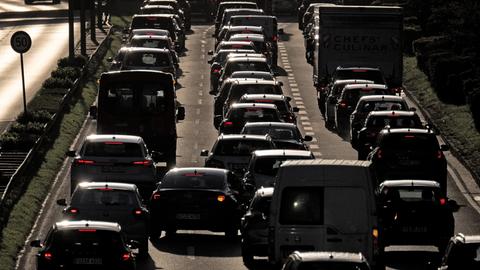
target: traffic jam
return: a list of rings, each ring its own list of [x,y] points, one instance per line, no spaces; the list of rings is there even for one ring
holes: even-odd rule
[[[298,26],[304,35],[305,62],[312,66],[319,114],[326,129],[349,142],[358,155],[358,160],[324,159],[317,157],[310,145],[315,138],[302,132],[298,108],[278,77],[281,67],[279,45],[285,32],[270,11],[260,4],[248,1],[220,0],[207,18],[213,20],[215,47],[205,53],[210,66],[209,93],[213,99],[212,125],[201,128],[218,130],[218,136],[211,147],[198,153],[204,158],[204,166],[177,167],[177,125],[191,109],[181,103],[176,92],[182,83],[180,64],[192,23],[191,4],[185,0],[146,0],[123,34],[124,45],[110,61],[110,71],[103,73],[99,79],[97,101],[90,109],[90,118],[96,121],[96,134],[88,135],[78,148],[65,153],[70,160],[70,196],[55,201],[62,209],[62,220],[54,224],[44,238],[32,241],[30,245],[37,249],[37,269],[136,269],[136,264],[148,258],[152,244],[162,238],[174,240],[179,230],[204,230],[224,234],[225,239],[240,246],[242,262],[248,269],[258,269],[259,259],[278,269],[386,269],[385,249],[390,246],[425,245],[437,247],[439,260],[430,269],[478,269],[480,258],[480,236],[456,234],[454,214],[459,208],[458,204],[447,196],[447,163],[444,153],[450,149],[437,139],[438,134],[406,100],[402,83],[402,47],[403,15],[401,7],[340,5],[334,1],[298,1]]]

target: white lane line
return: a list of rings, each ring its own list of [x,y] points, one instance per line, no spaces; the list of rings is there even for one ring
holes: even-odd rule
[[[293,99],[296,101],[301,100],[299,101],[304,100],[302,98],[298,96],[294,96]]]
[[[306,121],[302,121],[304,122],[301,122],[302,126],[311,126],[311,122]]]
[[[290,86],[293,87],[298,87],[298,84],[296,83],[290,83]]]
[[[203,100],[201,99],[199,99],[198,102],[199,105],[202,105],[203,104]]]
[[[291,92],[299,92],[299,89],[297,88],[291,88]]]
[[[470,193],[465,187],[464,184],[454,170],[449,166],[448,165],[447,169],[452,178],[457,186],[461,194],[463,194],[466,199],[472,207],[473,208],[479,213],[480,213],[480,207],[471,196],[467,195]]]
[[[297,106],[300,105],[304,105],[304,102],[302,101],[298,101],[296,102],[295,102]]]
[[[200,115],[201,111],[201,109],[199,108],[196,109],[196,114],[199,115]]]
[[[192,246],[188,246],[187,249],[187,258],[191,260],[195,260],[195,248]]]
[[[313,131],[313,127],[309,126],[305,127],[302,128],[306,131]]]
[[[305,135],[314,136],[315,136],[315,133],[313,132],[305,132]]]
[[[308,146],[310,147],[308,148],[313,149],[319,149],[319,146],[315,144],[312,144]]]
[[[300,97],[300,93],[292,93],[292,96],[296,97]]]
[[[203,96],[203,91],[200,90],[198,93],[199,96]]]
[[[304,121],[308,121],[309,119],[309,117],[307,116],[302,116],[301,115],[300,120]]]
[[[320,152],[313,152],[314,156],[317,157],[317,158],[322,156],[322,153]]]
[[[199,125],[200,121],[199,119],[195,119],[194,121],[195,125]]]
[[[298,108],[301,110],[305,110],[305,106],[303,105],[297,105],[297,109]]]
[[[204,74],[201,74],[200,78],[201,76],[201,80],[204,80],[205,77]]]
[[[298,114],[303,115],[307,115],[307,112],[305,111],[299,111]]]

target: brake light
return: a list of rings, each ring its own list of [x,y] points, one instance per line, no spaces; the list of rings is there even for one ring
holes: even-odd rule
[[[445,156],[443,156],[443,152],[440,150],[438,150],[437,153],[437,159],[441,159]]]
[[[354,69],[353,72],[359,72],[360,73],[367,72],[367,70],[363,69]]]
[[[378,239],[379,236],[379,232],[377,228],[373,228],[372,231],[372,236],[376,239]]]
[[[378,159],[382,159],[383,157],[383,152],[380,148],[377,152],[377,157]]]
[[[95,161],[91,160],[79,159],[75,159],[74,162],[74,164],[79,165],[90,165],[95,164]]]
[[[147,17],[147,20],[151,21],[155,21],[158,19],[155,17]]]
[[[135,161],[131,163],[134,165],[139,165],[148,166],[152,165],[152,161],[150,160],[144,160],[142,161]]]
[[[124,143],[122,142],[104,142],[104,144],[109,145],[121,145]]]
[[[43,254],[44,259],[48,260],[52,260],[53,258],[53,256],[51,252],[47,251]]]
[[[130,253],[126,252],[127,253],[122,254],[122,259],[123,261],[127,261],[131,259],[131,257]]]
[[[199,173],[188,173],[184,174],[184,176],[189,177],[200,177],[204,175],[205,174]]]
[[[347,102],[343,100],[342,99],[339,103],[339,107],[340,107],[344,108],[347,107]]]
[[[136,209],[134,209],[133,214],[136,216],[141,216],[143,214],[143,210],[138,208]]]
[[[416,137],[413,135],[405,135],[404,138],[407,139],[412,139]]]
[[[111,191],[114,189],[107,187],[102,187],[104,188],[99,188],[96,190],[107,191]]]
[[[233,124],[233,122],[229,121],[225,122],[223,124],[224,127],[228,126],[232,126]]]
[[[446,205],[446,201],[447,202],[445,198],[442,198],[439,200],[441,206],[442,205]]]
[[[258,103],[272,103],[275,101],[271,100],[256,100],[253,102]]]
[[[96,232],[96,229],[80,229],[77,231],[81,232],[85,232],[89,233],[92,232]]]
[[[276,42],[278,40],[278,36],[274,35],[272,38],[272,41]]]
[[[217,197],[217,201],[221,202],[225,201],[225,198],[227,198],[223,195],[218,195]]]
[[[77,208],[69,208],[67,212],[71,214],[78,214],[78,212],[79,212]]]
[[[160,197],[160,193],[156,192],[152,195],[152,199],[155,200],[159,200],[161,196]]]
[[[214,73],[220,73],[221,69],[215,69],[211,72]]]

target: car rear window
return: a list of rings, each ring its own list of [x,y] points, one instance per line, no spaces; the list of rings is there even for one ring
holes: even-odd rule
[[[342,97],[348,104],[355,107],[360,98],[364,96],[375,95],[381,95],[388,94],[387,90],[381,89],[363,88],[359,88],[361,89],[347,89],[349,90],[344,89],[344,91],[342,95]]]
[[[275,109],[259,108],[244,108],[240,109],[236,109],[231,111],[227,119],[237,122],[279,122],[280,120],[277,112]]]
[[[237,62],[239,63],[235,63],[232,67],[232,72],[239,71],[261,71],[270,72],[270,68],[266,62]]]
[[[269,141],[263,140],[220,140],[217,144],[214,153],[216,155],[226,155],[230,156],[234,155],[243,156],[250,156],[252,151],[258,150],[271,149],[272,147]]]
[[[309,157],[293,157],[289,156],[291,157],[257,157],[254,167],[254,172],[258,174],[261,174],[269,176],[275,176],[277,173],[280,166],[285,160],[310,159]]]
[[[351,80],[349,79],[356,80],[370,80],[374,82],[376,84],[385,84],[385,82],[382,74],[379,70],[357,69],[349,70],[351,69],[346,69],[344,70],[337,70],[335,73],[335,80]]]
[[[367,127],[371,127],[382,128],[388,125],[392,128],[416,128],[421,127],[422,124],[418,117],[413,117],[409,116],[407,117],[403,116],[399,117],[385,116],[381,116],[383,117],[370,117],[367,122]]]
[[[298,141],[300,136],[296,130],[290,128],[274,127],[265,126],[261,126],[259,127],[251,127],[245,128],[244,132],[242,133],[247,134],[260,135],[264,135],[268,134],[273,139],[294,140]]]
[[[61,230],[57,231],[52,235],[51,244],[51,249],[54,250],[73,252],[77,251],[78,252],[82,250],[89,251],[92,249],[106,251],[120,250],[124,248],[124,243],[120,233],[112,231],[86,228],[85,229],[69,230]]]
[[[110,142],[88,142],[86,143],[83,155],[87,156],[100,157],[144,157],[143,152],[140,144],[134,143],[127,143],[115,141]]]
[[[276,85],[263,84],[243,85],[239,84],[241,85],[232,85],[232,86],[230,90],[230,95],[229,100],[236,101],[237,101],[245,94],[282,94],[282,90]]]
[[[387,136],[385,136],[381,143],[383,148],[398,152],[414,151],[419,152],[431,152],[439,150],[439,145],[437,139],[433,135],[429,134],[413,134],[406,133],[402,134],[390,134]]]
[[[360,111],[365,113],[366,112],[374,111],[395,110],[399,110],[404,111],[409,110],[404,102],[394,102],[388,101],[390,102],[384,101],[370,101],[368,102],[364,102],[361,105]]]
[[[431,188],[423,187],[410,187],[400,188],[387,188],[385,197],[392,201],[398,200],[395,202],[421,202],[434,203],[438,202],[442,198],[439,193],[439,191]]]
[[[225,175],[214,175],[207,173],[199,172],[201,173],[190,173],[169,175],[164,178],[160,184],[160,188],[184,188],[188,189],[192,188],[197,189],[218,189],[222,190],[226,188]]]
[[[168,53],[161,53],[141,52],[130,52],[125,58],[125,66],[134,66],[157,67],[167,67],[171,65],[171,62]]]
[[[131,25],[131,29],[144,29],[148,28],[159,29],[166,29],[170,31],[172,34],[174,27],[173,18],[167,17],[169,18],[163,18],[157,17],[152,16],[152,17],[134,17]]]
[[[170,49],[169,45],[167,40],[151,39],[132,39],[131,44],[131,46],[136,47],[156,48],[163,49],[161,48]]]
[[[91,189],[84,189],[80,188],[75,191],[73,195],[71,204],[74,206],[78,205],[82,205],[94,207],[95,205],[112,206],[127,206],[138,207],[138,201],[135,192],[126,190],[117,190],[106,187],[103,188]]]

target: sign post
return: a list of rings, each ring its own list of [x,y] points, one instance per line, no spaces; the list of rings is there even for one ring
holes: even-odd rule
[[[23,31],[16,31],[12,36],[10,41],[12,49],[18,53],[20,54],[21,65],[22,85],[23,93],[23,97],[24,113],[27,114],[26,98],[25,85],[24,70],[23,57],[23,53],[27,52],[31,47],[32,43],[32,41],[28,33],[27,33]]]

